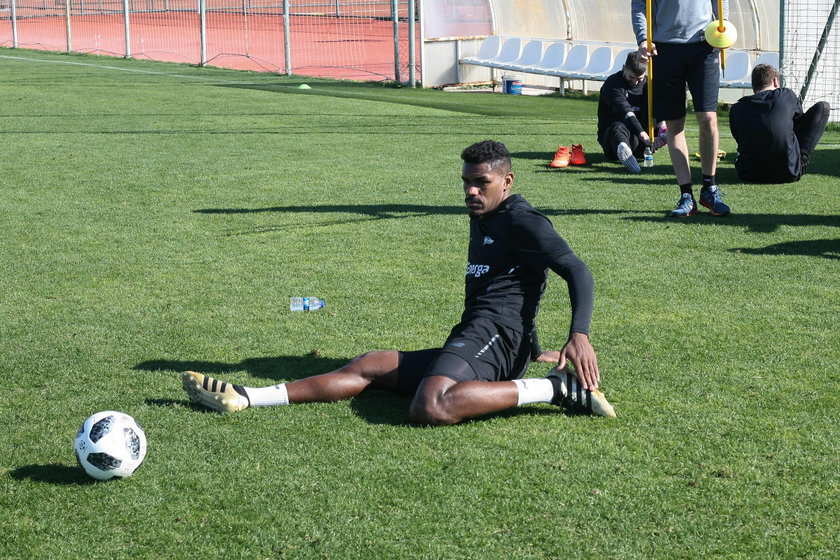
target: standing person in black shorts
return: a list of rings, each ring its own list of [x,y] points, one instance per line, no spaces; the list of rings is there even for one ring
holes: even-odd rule
[[[664,135],[658,135],[652,140],[645,129],[648,122],[646,64],[633,53],[629,53],[620,71],[608,77],[600,89],[598,111],[598,140],[607,159],[611,161],[619,161],[631,172],[640,173],[641,169],[636,158],[642,157],[645,147],[651,147],[654,152],[666,143]]]
[[[740,99],[730,110],[730,129],[738,145],[738,155],[734,165],[739,176],[744,182],[769,183],[785,183],[798,181],[806,171],[811,154],[825,131],[830,112],[830,105],[823,101],[817,102],[805,113],[800,101],[792,90],[780,87],[780,74],[773,66],[761,64],[754,67],[751,77],[754,94]]]
[[[369,388],[390,390],[413,397],[409,410],[410,422],[423,425],[446,425],[527,403],[549,402],[576,412],[615,417],[613,408],[598,389],[600,376],[596,355],[588,336],[594,301],[593,281],[588,268],[558,235],[547,218],[535,210],[522,196],[510,193],[514,179],[509,152],[503,144],[486,139],[463,150],[462,180],[470,221],[470,236],[465,281],[465,307],[459,324],[454,327],[442,348],[414,351],[373,351],[359,356],[335,371],[269,387],[253,388],[230,384],[192,371],[182,373],[183,386],[193,401],[220,412],[235,412],[248,407],[335,401],[351,398]],[[572,316],[569,338],[560,352],[540,350],[534,322],[550,268],[568,282]],[[559,364],[546,378],[522,379],[530,360]]]
[[[670,212],[669,216],[683,218],[696,214],[697,208],[693,190],[688,148],[685,136],[686,85],[690,91],[699,128],[699,147],[703,179],[699,203],[707,208],[713,216],[723,216],[731,213],[729,208],[722,200],[715,178],[719,140],[717,113],[720,74],[719,52],[705,41],[705,28],[718,17],[716,0],[653,0],[652,5],[652,52],[647,49],[646,0],[632,0],[632,24],[639,47],[637,54],[644,62],[653,55],[653,93],[655,118],[666,122],[669,153],[681,194],[676,208]],[[728,0],[724,0],[724,13],[728,14]]]

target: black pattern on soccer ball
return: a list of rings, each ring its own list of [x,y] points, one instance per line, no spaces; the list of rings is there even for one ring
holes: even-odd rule
[[[105,471],[113,470],[119,468],[122,463],[122,461],[106,453],[92,453],[87,456],[87,460],[90,464],[99,469]]]
[[[112,415],[98,421],[92,426],[89,435],[90,442],[96,443],[103,437],[109,433],[110,433],[112,427],[116,420],[113,415]]]
[[[133,429],[129,427],[124,427],[124,433],[126,442],[126,446],[130,453],[131,458],[135,460],[139,458],[141,449],[141,442],[139,437]]]

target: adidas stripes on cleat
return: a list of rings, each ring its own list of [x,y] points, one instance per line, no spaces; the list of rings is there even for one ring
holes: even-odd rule
[[[571,412],[615,418],[616,414],[612,406],[606,399],[603,393],[597,390],[583,390],[581,385],[575,373],[567,367],[560,371],[554,369],[546,376],[552,383],[555,389],[555,396],[551,402],[555,405],[560,406]]]
[[[186,370],[182,375],[183,388],[188,394],[191,401],[216,411],[226,413],[241,411],[249,406],[250,402],[243,388],[202,374]]]

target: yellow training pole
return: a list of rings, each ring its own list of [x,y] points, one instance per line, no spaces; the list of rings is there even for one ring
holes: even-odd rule
[[[648,61],[648,132],[651,143],[653,142],[654,136],[653,97],[653,59],[652,52],[653,48],[652,35],[652,0],[646,0],[646,13],[647,35],[647,48],[649,56]]]
[[[718,31],[722,33],[725,29],[724,21],[723,4],[723,0],[718,0],[718,6],[719,18]],[[725,49],[720,49],[720,57],[721,69],[725,71]]]

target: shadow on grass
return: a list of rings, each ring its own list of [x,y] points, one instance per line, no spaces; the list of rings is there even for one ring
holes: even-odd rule
[[[408,412],[412,398],[381,390],[370,390],[362,393],[349,401],[350,409],[360,418],[370,424],[411,427]]]
[[[331,371],[337,369],[347,363],[350,359],[331,359],[318,356],[314,353],[301,356],[281,356],[254,358],[247,358],[237,363],[193,360],[148,360],[135,365],[133,369],[151,371],[168,371],[179,372],[188,370],[195,371],[213,376],[223,375],[228,373],[244,371],[255,377],[267,379],[274,382],[281,380],[293,380]]]
[[[786,242],[775,244],[762,248],[736,248],[728,251],[741,254],[762,255],[789,255],[812,256],[821,257],[829,259],[840,260],[840,239],[816,239],[818,240],[795,241]]]
[[[654,186],[674,186],[674,201],[676,201],[678,192],[673,175],[664,170],[649,171],[641,174],[630,173],[623,165],[617,162],[604,161],[591,163],[584,167],[559,169],[550,168],[547,164],[543,170],[536,171],[542,173],[546,172],[555,173],[575,173],[579,175],[575,178],[582,182],[601,183],[608,181],[617,185],[624,185],[630,188],[644,189]],[[670,197],[666,204],[672,203]],[[658,214],[665,213],[664,212],[652,212]]]
[[[435,215],[467,215],[466,206],[448,206],[387,204],[373,205],[328,205],[282,206],[255,208],[215,208],[194,210],[195,213],[212,214],[239,214],[262,213],[347,213],[364,215],[379,219],[391,219]]]
[[[830,177],[840,177],[840,148],[822,149],[819,148],[812,153],[807,170],[806,175],[818,175]]]
[[[744,228],[752,232],[763,233],[771,233],[777,231],[782,226],[827,226],[836,227],[840,226],[840,216],[834,215],[780,214],[743,214],[737,213],[722,217],[714,217],[707,213],[702,211],[696,215],[687,219],[678,219],[668,218],[664,211],[661,218],[642,216],[627,216],[623,220],[657,222],[666,221],[673,224],[729,226]]]
[[[580,99],[557,97],[492,95],[482,91],[468,92],[450,92],[419,88],[394,88],[387,84],[331,80],[314,78],[288,80],[279,77],[275,83],[256,83],[218,84],[218,87],[253,90],[286,94],[330,97],[392,103],[487,116],[531,117],[546,120],[562,115],[565,120],[581,117],[590,117],[593,113],[592,104]],[[310,87],[300,89],[304,84]]]
[[[61,464],[34,464],[20,467],[10,472],[10,476],[16,480],[30,480],[58,485],[84,485],[95,484],[97,481],[86,475],[80,467],[74,466],[73,467]]]
[[[396,204],[363,205],[317,205],[295,206],[281,206],[254,208],[213,208],[192,210],[194,213],[207,214],[297,213],[342,213],[368,216],[373,219],[401,219],[415,217],[437,215],[462,215],[466,217],[467,211],[465,206],[406,205]],[[548,216],[627,214],[626,210],[576,209],[565,209],[537,208],[540,212]],[[636,211],[632,213],[647,213],[664,214],[664,212]]]
[[[371,424],[382,424],[417,428],[409,422],[408,414],[411,398],[379,390],[373,390],[362,393],[350,401],[350,407],[358,417]],[[570,415],[558,408],[540,407],[532,407],[516,407],[505,410],[498,413],[465,421],[459,424],[479,422],[492,418],[509,418],[521,416],[540,416],[550,414],[559,414]]]

